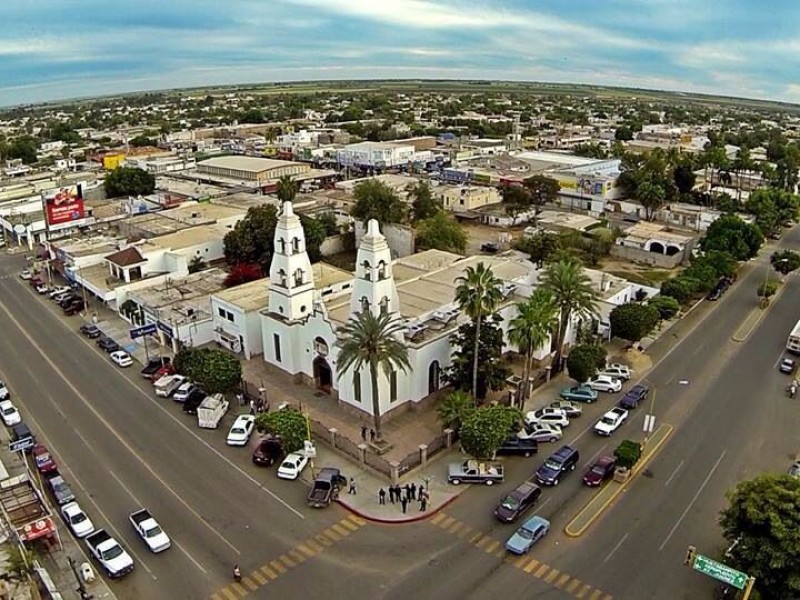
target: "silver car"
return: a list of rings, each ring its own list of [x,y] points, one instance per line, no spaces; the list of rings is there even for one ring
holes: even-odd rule
[[[522,439],[533,439],[539,442],[554,442],[560,440],[563,434],[561,428],[555,425],[544,423],[534,423],[525,427],[522,431],[518,432],[517,436]]]

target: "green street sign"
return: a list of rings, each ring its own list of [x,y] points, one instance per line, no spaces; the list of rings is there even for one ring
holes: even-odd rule
[[[699,572],[730,585],[738,589],[744,589],[749,578],[747,574],[731,568],[723,564],[713,560],[703,555],[697,554],[692,567]]]

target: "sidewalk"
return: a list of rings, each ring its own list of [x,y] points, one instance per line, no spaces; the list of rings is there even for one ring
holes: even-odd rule
[[[456,499],[462,492],[468,489],[469,485],[455,486],[447,483],[447,466],[451,462],[464,460],[464,455],[454,449],[439,454],[426,466],[409,476],[401,477],[399,483],[401,487],[413,484],[418,488],[423,487],[429,491],[429,500],[425,511],[421,511],[420,503],[416,500],[409,501],[404,515],[400,502],[391,503],[388,491],[388,483],[386,479],[373,474],[368,470],[359,468],[357,464],[328,448],[323,444],[316,444],[317,456],[314,462],[315,470],[325,467],[337,467],[348,480],[352,477],[355,481],[356,494],[349,494],[347,489],[342,489],[337,502],[347,510],[369,521],[388,524],[400,524],[422,520],[432,516]],[[302,478],[310,487],[311,484],[311,471],[307,469]],[[385,504],[379,504],[379,489],[386,489]]]

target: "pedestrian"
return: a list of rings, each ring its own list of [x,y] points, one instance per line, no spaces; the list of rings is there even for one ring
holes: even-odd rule
[[[427,496],[424,494],[422,494],[419,500],[420,508],[419,507],[420,512],[422,512],[426,511],[427,507]]]
[[[400,501],[401,505],[402,513],[405,514],[407,510],[407,506],[408,502],[407,497],[403,496]]]
[[[370,441],[373,442],[374,442],[376,437],[376,433],[374,429],[370,428],[369,431]]]
[[[351,477],[349,481],[349,485],[348,494],[355,495],[356,495],[356,487],[355,482],[353,477]]]
[[[255,401],[251,399],[249,403],[250,407],[250,413],[251,415],[255,415]]]
[[[363,441],[367,441],[367,434],[368,430],[367,426],[362,424],[361,429],[361,437]]]
[[[395,485],[394,487],[395,493],[395,497],[397,502],[400,502],[401,496],[401,489],[399,485]]]
[[[393,485],[389,485],[391,486],[388,486],[389,492],[389,497],[390,503],[394,504],[395,502],[395,488]]]
[[[412,482],[410,486],[410,499],[416,499],[416,490],[417,492],[416,484]]]
[[[379,496],[379,504],[383,505],[387,504],[385,499],[386,495],[386,491],[382,488],[381,487],[378,494]]]
[[[406,497],[410,500],[412,497],[411,487],[409,483],[406,483],[404,487],[404,493]]]
[[[236,394],[236,395],[239,406],[244,406],[245,403],[244,398],[244,394],[240,392]]]

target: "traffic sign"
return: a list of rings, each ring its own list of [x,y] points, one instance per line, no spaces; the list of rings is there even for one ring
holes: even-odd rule
[[[26,450],[33,447],[35,443],[33,437],[27,437],[12,442],[8,445],[11,452],[17,452],[21,451]]]
[[[138,327],[129,329],[129,332],[131,339],[136,339],[142,337],[146,335],[150,335],[156,332],[157,328],[156,323],[151,323]]]
[[[748,575],[697,553],[693,565],[695,570],[732,586],[738,589],[743,589],[746,587],[749,577]]]

